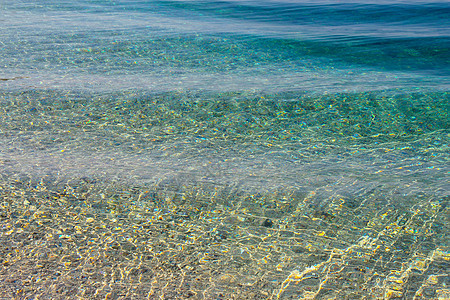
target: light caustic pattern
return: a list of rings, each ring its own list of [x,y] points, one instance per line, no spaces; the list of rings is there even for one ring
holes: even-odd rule
[[[449,299],[449,242],[448,169],[448,97],[446,93],[391,95],[369,93],[325,95],[290,93],[271,95],[247,92],[218,94],[186,93],[151,94],[128,92],[109,94],[86,94],[73,92],[29,91],[2,94],[0,112],[0,290],[4,299],[359,299]]]
[[[445,245],[435,243],[448,235],[448,199],[435,199],[425,196],[411,199],[411,210],[401,211],[382,195],[373,193],[357,206],[336,194],[322,209],[309,205],[317,194],[288,190],[262,194],[246,194],[228,187],[178,187],[161,185],[150,190],[130,189],[126,190],[116,182],[107,186],[85,180],[73,181],[60,191],[49,190],[45,185],[26,182],[24,178],[3,178],[1,183],[2,209],[1,251],[2,255],[1,286],[5,299],[37,297],[44,299],[183,299],[187,298],[264,299],[319,299],[361,297],[372,299],[393,299],[399,297],[422,299],[448,299],[448,270],[450,255]]]

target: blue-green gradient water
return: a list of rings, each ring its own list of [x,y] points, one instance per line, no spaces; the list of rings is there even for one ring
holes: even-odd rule
[[[218,91],[255,89],[267,91],[293,90],[325,92],[394,89],[448,89],[449,5],[446,1],[192,1],[1,1],[1,65],[3,77],[27,76],[26,80],[3,84],[3,87],[49,88],[111,90],[135,88],[157,90],[192,89],[205,89]]]
[[[69,0],[51,1],[0,0],[0,191],[3,198],[1,253],[4,258],[0,282],[6,298],[26,299],[62,297],[128,299],[313,299],[444,299],[450,297],[448,277],[449,123],[450,2],[446,1],[295,1],[269,0],[197,1]],[[93,249],[98,252],[96,271],[90,269]],[[42,250],[46,257],[33,255]],[[19,244],[22,239],[34,242]]]

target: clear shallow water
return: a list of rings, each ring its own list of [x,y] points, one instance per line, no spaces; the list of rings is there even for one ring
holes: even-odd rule
[[[449,4],[445,2],[395,1],[314,1],[45,1],[0,1],[0,191],[2,195],[2,265],[0,285],[9,298],[64,295],[69,297],[133,299],[174,298],[278,299],[301,298],[404,298],[443,299],[449,296],[448,285],[448,147]]]

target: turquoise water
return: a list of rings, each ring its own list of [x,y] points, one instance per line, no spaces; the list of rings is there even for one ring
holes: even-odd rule
[[[2,83],[5,88],[44,88],[110,90],[138,88],[164,91],[178,89],[206,89],[215,91],[256,89],[270,92],[292,90],[325,92],[400,89],[448,89],[449,4],[445,2],[390,1],[382,2],[334,2],[244,1],[203,2],[199,1],[66,1],[38,3],[34,1],[2,1],[1,65],[3,77],[10,78],[24,76],[26,80]]]
[[[0,299],[187,299],[446,299],[450,295],[448,277],[448,253],[449,25],[450,5],[444,1],[44,1],[0,1],[0,149],[1,239]]]

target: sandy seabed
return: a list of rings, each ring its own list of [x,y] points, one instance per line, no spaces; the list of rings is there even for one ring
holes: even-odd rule
[[[252,194],[226,186],[161,184],[157,186],[126,187],[117,182],[107,182],[90,178],[82,178],[63,183],[43,180],[35,183],[24,175],[1,176],[0,193],[2,199],[0,245],[2,264],[0,275],[1,299],[331,299],[445,299],[449,297],[448,274],[450,256],[442,242],[448,234],[448,198],[431,202],[425,195],[411,200],[411,210],[402,213],[388,198],[374,192],[361,202],[340,198],[319,209],[314,203],[315,192],[304,193],[298,190],[284,190]]]
[[[159,95],[128,92],[99,95],[57,91],[27,91],[2,93],[0,116],[0,299],[449,299],[450,295],[448,278],[449,262],[449,201],[446,174],[448,159],[447,93],[387,96],[375,93],[343,94],[318,96],[293,93],[270,95],[250,93],[168,93]]]

